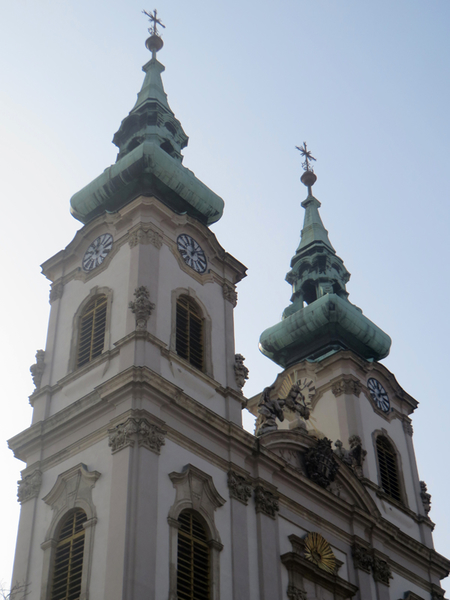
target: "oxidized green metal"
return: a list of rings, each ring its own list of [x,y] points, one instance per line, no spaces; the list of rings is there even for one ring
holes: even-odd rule
[[[161,78],[164,66],[156,60],[156,51],[163,46],[155,44],[153,38],[160,40],[157,36],[153,36],[149,45],[152,52],[152,58],[143,68],[146,75],[135,105],[129,114],[123,121],[113,140],[119,149],[116,163],[107,169],[98,177],[71,198],[71,214],[85,224],[105,211],[114,212],[140,195],[155,195],[177,213],[186,213],[207,225],[214,223],[220,219],[223,213],[224,201],[205,185],[189,170],[182,165],[181,150],[187,146],[188,139],[168,103]]]
[[[330,243],[327,231],[323,225],[319,212],[320,202],[312,195],[311,188],[316,179],[315,174],[307,168],[301,179],[308,188],[308,197],[301,203],[305,210],[304,224],[301,234],[301,241],[291,262],[291,270],[286,274],[286,279],[292,286],[291,305],[284,310],[281,322],[262,333],[259,345],[261,352],[278,364],[285,368],[307,358],[317,360],[330,353],[343,349],[350,349],[366,359],[380,360],[389,354],[391,342],[390,337],[363,315],[361,310],[349,302],[346,287],[350,274]]]

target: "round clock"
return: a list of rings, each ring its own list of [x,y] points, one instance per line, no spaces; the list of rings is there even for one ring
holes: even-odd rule
[[[386,391],[380,382],[374,378],[370,378],[367,382],[367,386],[369,390],[371,396],[374,402],[379,409],[386,413],[390,410],[390,403],[388,395]]]
[[[186,234],[180,234],[177,239],[177,247],[183,259],[189,267],[193,268],[197,273],[203,273],[206,271],[207,263],[206,257],[204,252],[198,243],[190,236]]]
[[[104,260],[112,248],[113,242],[113,238],[111,234],[107,233],[96,238],[91,244],[85,253],[82,262],[83,269],[86,271],[90,271],[101,265]]]

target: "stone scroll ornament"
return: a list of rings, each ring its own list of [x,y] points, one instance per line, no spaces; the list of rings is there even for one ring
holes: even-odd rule
[[[135,316],[136,320],[136,329],[142,331],[146,331],[148,320],[155,306],[150,300],[150,296],[148,288],[145,286],[140,286],[134,291],[135,301],[129,302],[129,307]]]
[[[244,365],[245,357],[241,354],[235,354],[235,362],[234,367],[235,377],[236,383],[242,394],[242,389],[249,378],[249,369]]]
[[[251,481],[246,477],[232,470],[228,471],[228,484],[230,495],[230,497],[234,498],[246,505],[248,504],[248,501],[252,494],[252,488]]]
[[[45,368],[45,350],[37,350],[35,357],[36,359],[36,363],[30,366],[30,370],[35,388],[34,393],[40,389],[42,378]]]
[[[306,404],[306,400],[299,386],[296,382],[291,388],[285,399],[271,399],[272,387],[266,387],[263,392],[260,400],[258,404],[258,410],[259,416],[257,421],[256,434],[258,436],[274,431],[278,429],[276,419],[283,423],[284,419],[284,410],[285,408],[297,414],[305,420],[308,420],[310,416],[310,409]]]
[[[144,447],[158,454],[160,453],[161,446],[165,444],[165,431],[156,425],[143,418],[138,418],[130,417],[124,422],[119,424],[112,429],[108,429],[109,437],[109,445],[113,454],[127,447],[133,447],[136,443],[140,446]]]
[[[308,477],[323,488],[327,488],[334,480],[339,469],[338,464],[331,446],[331,440],[324,438],[318,441],[316,446],[308,450],[304,455],[305,465]]]

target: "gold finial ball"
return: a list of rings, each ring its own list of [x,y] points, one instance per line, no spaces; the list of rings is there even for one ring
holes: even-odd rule
[[[146,40],[145,44],[146,48],[151,52],[158,52],[163,46],[163,40],[157,35],[152,35]]]
[[[300,177],[302,183],[309,188],[309,187],[313,186],[317,179],[317,177],[313,171],[307,170],[302,174],[301,179]]]

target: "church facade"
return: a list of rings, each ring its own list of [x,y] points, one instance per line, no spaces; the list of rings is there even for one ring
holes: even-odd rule
[[[46,349],[38,352],[31,370],[36,388],[32,395],[33,421],[29,428],[8,441],[16,457],[26,463],[18,489],[21,511],[13,577],[13,598],[33,600],[293,600],[439,600],[445,596],[439,581],[448,574],[450,562],[433,550],[430,498],[418,475],[413,445],[411,415],[418,404],[379,361],[389,353],[390,338],[349,301],[346,285],[350,275],[333,248],[319,214],[320,202],[313,196],[313,158],[304,144],[305,221],[300,242],[286,277],[294,293],[281,321],[261,334],[260,349],[283,370],[254,398],[246,399],[242,392],[248,373],[242,356],[235,353],[233,312],[237,299],[236,286],[246,274],[246,267],[223,249],[208,226],[222,217],[223,201],[182,165],[182,151],[189,141],[168,103],[161,78],[164,68],[156,56],[162,45],[155,11],[147,47],[153,56],[143,68],[146,77],[136,103],[113,138],[120,151],[116,163],[72,198],[71,213],[84,224],[67,247],[42,265],[43,273],[51,282],[51,308]],[[246,407],[257,416],[255,436],[242,428],[241,410]]]

